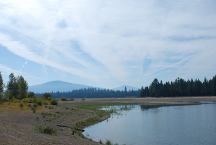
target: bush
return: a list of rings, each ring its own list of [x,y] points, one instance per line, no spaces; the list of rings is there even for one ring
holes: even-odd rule
[[[31,98],[35,97],[35,93],[33,92],[28,92],[28,97]]]
[[[48,126],[44,125],[38,125],[40,126],[36,126],[35,130],[36,128],[36,132],[37,131],[40,133],[52,135],[56,134],[56,130]]]
[[[38,106],[42,106],[42,101],[40,100],[38,100],[37,103]]]
[[[106,145],[112,145],[111,141],[107,140],[106,143]]]
[[[43,103],[46,107],[48,104],[47,102],[43,102]]]
[[[65,98],[61,98],[61,101],[67,101],[67,99]]]
[[[32,112],[35,113],[36,113],[36,108],[35,107],[31,107]]]
[[[23,108],[23,104],[21,102],[20,104],[20,108]]]
[[[50,103],[50,105],[58,105],[58,104],[57,100],[52,100]]]
[[[49,93],[44,93],[43,96],[45,99],[50,99],[51,98],[51,94]]]
[[[99,143],[102,144],[104,143],[100,140]]]

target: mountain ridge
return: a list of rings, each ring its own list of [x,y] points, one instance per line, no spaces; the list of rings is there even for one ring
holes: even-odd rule
[[[94,88],[92,87],[87,85],[72,83],[67,82],[58,80],[54,80],[56,81],[51,81],[40,84],[34,85],[29,87],[29,90],[36,93],[54,92],[69,92],[75,90],[87,88]]]

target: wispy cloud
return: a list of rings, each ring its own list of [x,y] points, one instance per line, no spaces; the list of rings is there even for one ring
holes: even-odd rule
[[[209,75],[216,71],[216,63],[211,59],[212,55],[216,50],[215,46],[216,20],[216,4],[214,0],[193,0],[189,1],[185,0],[178,0],[174,1],[170,0],[133,0],[112,0],[108,1],[90,0],[57,0],[53,1],[47,0],[22,0],[18,1],[14,0],[0,0],[0,18],[0,44],[16,55],[30,61],[60,70],[71,75],[80,77],[80,79],[91,81],[98,85],[110,86],[114,84],[128,83],[135,85],[147,84],[152,78],[160,76],[163,80],[169,78],[163,74],[169,70],[170,76],[174,77],[178,75],[183,77],[187,74],[192,77],[197,76],[201,77],[205,75]],[[201,62],[209,64],[207,65],[199,64],[199,70],[195,64]],[[205,69],[206,73],[202,70]]]
[[[29,60],[40,64],[45,65],[56,68],[69,73],[74,74],[78,76],[85,77],[89,77],[85,75],[84,72],[81,71],[77,69],[70,68],[69,66],[63,65],[59,63],[44,57],[32,51],[30,50],[32,49],[25,48],[27,47],[18,41],[14,40],[13,40],[9,37],[6,35],[0,33],[0,42],[2,42],[1,45],[2,45],[10,51],[15,54],[19,56]]]

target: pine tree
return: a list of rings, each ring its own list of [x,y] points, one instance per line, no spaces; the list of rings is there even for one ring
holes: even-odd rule
[[[3,84],[4,86],[3,81],[2,76],[0,71],[0,100],[1,100],[3,96],[4,87]]]
[[[18,89],[18,93],[17,98],[20,99],[26,98],[28,95],[28,85],[24,78],[22,76],[18,76],[17,81]]]
[[[9,76],[9,81],[7,85],[7,92],[6,90],[7,94],[8,99],[16,98],[18,94],[18,87],[16,79],[13,73],[12,72]]]
[[[159,95],[159,86],[160,88],[158,79],[154,79],[149,88],[150,97],[151,96],[158,97]]]

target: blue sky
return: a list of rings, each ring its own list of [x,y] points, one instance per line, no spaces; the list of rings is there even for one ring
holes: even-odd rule
[[[187,78],[210,78],[216,74],[216,63],[215,59],[216,49],[216,0],[118,0],[0,0],[0,70],[7,81],[8,73],[13,72],[18,75],[23,75],[28,81],[30,85],[42,83],[47,81],[58,80],[95,86],[113,88],[124,84],[136,86],[147,85],[156,77],[163,80],[172,80],[178,77]]]

